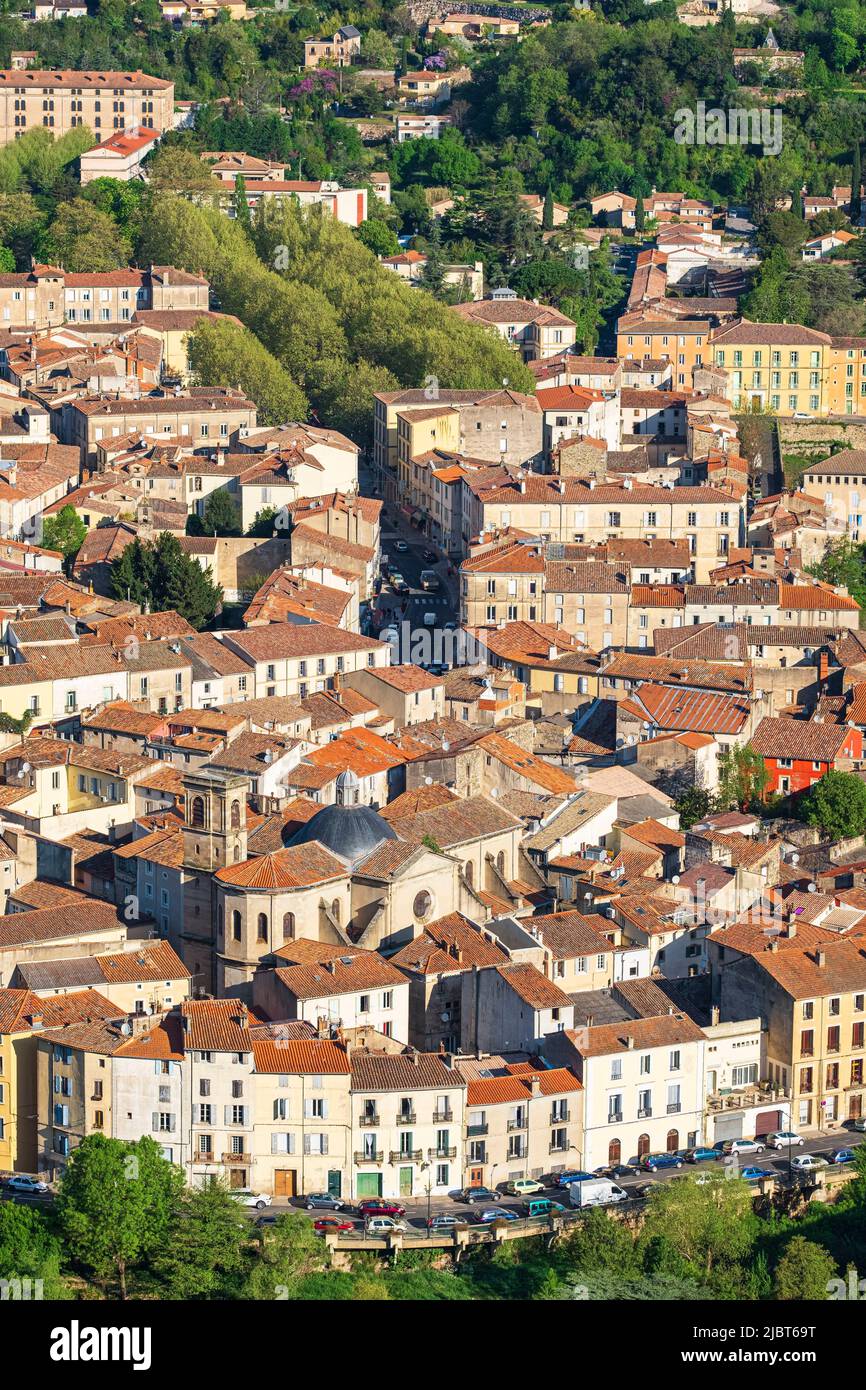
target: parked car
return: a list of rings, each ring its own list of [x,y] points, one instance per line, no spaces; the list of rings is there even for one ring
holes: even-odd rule
[[[748,1182],[758,1181],[764,1178],[777,1176],[773,1170],[754,1165],[743,1166],[740,1172],[740,1176]]]
[[[49,1191],[47,1183],[29,1175],[13,1175],[6,1181],[6,1187],[11,1191],[17,1191],[25,1193],[45,1193]]]
[[[720,1151],[714,1148],[703,1146],[697,1146],[697,1147],[687,1150],[684,1155],[685,1160],[690,1163],[718,1160],[720,1156]]]
[[[521,1178],[512,1180],[507,1183],[507,1190],[511,1195],[527,1196],[544,1191],[544,1184],[533,1179],[529,1178]]]
[[[863,1133],[866,1132],[866,1117],[860,1117],[862,1118],[855,1119],[852,1124],[852,1129],[857,1132]]]
[[[321,1234],[332,1232],[340,1233],[354,1230],[354,1222],[337,1216],[327,1216],[318,1219],[314,1223],[314,1230]]]
[[[630,1177],[634,1177],[639,1175],[640,1170],[637,1166],[630,1164],[603,1165],[595,1171],[594,1176],[603,1177],[619,1180]]]
[[[727,1155],[732,1154],[740,1155],[745,1154],[759,1154],[764,1152],[765,1147],[764,1143],[755,1139],[742,1138],[723,1141],[722,1152]]]
[[[439,558],[436,551],[430,548],[425,548],[422,552],[422,559],[427,564],[433,564],[437,562]]]
[[[309,1211],[317,1209],[339,1211],[345,1206],[345,1202],[341,1199],[327,1193],[314,1193],[300,1199]]]
[[[460,1217],[452,1214],[444,1213],[439,1213],[430,1217],[427,1222],[428,1228],[432,1231],[450,1231],[467,1223]]]
[[[421,571],[420,578],[421,588],[426,591],[437,591],[440,587],[440,582],[438,574],[434,570],[425,569]]]
[[[365,1218],[374,1216],[401,1217],[405,1216],[405,1207],[396,1202],[377,1198],[369,1198],[361,1201],[357,1208],[359,1214]]]
[[[408,552],[409,548],[408,543],[402,539],[398,539],[394,541],[393,546],[395,551],[402,554]]]
[[[768,1134],[765,1138],[765,1142],[768,1148],[779,1150],[790,1147],[802,1147],[804,1142],[802,1137],[791,1131],[778,1131]]]
[[[398,572],[392,572],[390,578],[390,583],[393,590],[398,593],[409,593],[409,585],[403,576]]]
[[[233,1189],[231,1193],[232,1198],[240,1204],[247,1207],[251,1207],[261,1210],[271,1205],[272,1199],[270,1195],[262,1193],[257,1193],[249,1189]]]
[[[851,1162],[854,1160],[856,1148],[843,1148],[832,1152],[829,1158],[829,1164],[836,1165]]]
[[[646,1154],[641,1161],[644,1170],[655,1172],[659,1169],[672,1167],[681,1168],[683,1164],[683,1160],[678,1153]]]
[[[555,1178],[555,1185],[558,1187],[568,1187],[572,1182],[589,1180],[596,1176],[594,1173],[583,1170],[576,1170],[572,1171],[567,1171],[557,1174]]]
[[[526,1203],[524,1209],[528,1217],[545,1216],[564,1212],[568,1209],[561,1203],[547,1198],[533,1198]]]
[[[465,1188],[460,1195],[463,1201],[470,1204],[478,1202],[491,1202],[496,1200],[497,1194],[489,1188],[479,1186],[473,1187]]]
[[[518,1220],[518,1214],[510,1209],[499,1206],[484,1209],[478,1216],[476,1221],[480,1224],[487,1224],[494,1221],[501,1220]]]
[[[814,1172],[827,1166],[827,1160],[822,1157],[813,1155],[796,1155],[791,1162],[791,1167],[794,1172]]]
[[[395,1232],[405,1232],[407,1228],[406,1222],[389,1216],[371,1216],[365,1220],[365,1231],[370,1235],[387,1234]]]

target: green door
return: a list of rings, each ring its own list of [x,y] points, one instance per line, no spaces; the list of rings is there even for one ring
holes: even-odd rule
[[[413,1167],[400,1167],[399,1178],[399,1195],[402,1197],[411,1197],[413,1188]]]
[[[356,1186],[358,1198],[377,1197],[382,1196],[382,1175],[374,1172],[358,1174]]]
[[[330,1197],[341,1198],[341,1172],[338,1170],[332,1170],[328,1172],[327,1189]]]

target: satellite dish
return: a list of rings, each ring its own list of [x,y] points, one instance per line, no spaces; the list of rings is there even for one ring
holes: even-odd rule
[[[490,797],[494,799],[498,798],[498,790],[494,787],[490,792]]]
[[[446,1012],[440,1013],[440,1021],[445,1022],[450,1022],[450,1015]]]
[[[432,785],[432,783],[433,779],[429,776],[426,776],[424,780],[425,780],[425,785],[430,786],[428,785]]]
[[[441,745],[441,751],[446,752],[449,750],[449,745],[448,741],[443,741]]]
[[[799,854],[795,853],[791,857],[791,863],[795,865],[799,863]]]
[[[813,882],[808,883],[808,893],[815,893],[817,890],[817,885]]]
[[[31,771],[31,764],[26,761],[22,765],[22,772],[26,774]]]
[[[680,875],[673,875],[671,882],[676,886],[680,881]]]
[[[131,1034],[132,1029],[130,1024],[128,1020],[124,1020],[120,1026],[120,1030],[122,1034],[127,1036]]]

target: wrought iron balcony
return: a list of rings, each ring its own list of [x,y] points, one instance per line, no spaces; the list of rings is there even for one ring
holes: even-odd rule
[[[456,1146],[443,1146],[441,1147],[431,1148],[428,1152],[429,1159],[452,1159],[456,1157],[457,1151]]]
[[[226,1152],[222,1154],[222,1162],[226,1165],[245,1165],[251,1163],[251,1155],[247,1153]]]
[[[526,1117],[516,1119],[507,1121],[507,1130],[510,1132],[526,1129],[528,1124]]]
[[[367,1127],[378,1126],[380,1121],[380,1117],[378,1112],[374,1112],[370,1114],[362,1114],[359,1118],[359,1125],[362,1127]]]
[[[488,1133],[488,1126],[485,1122],[484,1124],[468,1125],[466,1132],[468,1138],[484,1136]]]
[[[449,1106],[443,1110],[435,1110],[433,1114],[433,1123],[449,1123],[453,1121],[453,1112]]]
[[[417,1116],[415,1110],[398,1112],[396,1119],[396,1125],[402,1125],[415,1124],[417,1120]]]
[[[400,1150],[396,1151],[390,1151],[389,1158],[389,1163],[394,1164],[413,1162],[420,1162],[423,1156],[423,1152],[420,1148],[415,1150],[405,1151]]]
[[[371,1164],[382,1164],[384,1156],[383,1151],[367,1151],[357,1152],[354,1153],[354,1161],[356,1165]]]

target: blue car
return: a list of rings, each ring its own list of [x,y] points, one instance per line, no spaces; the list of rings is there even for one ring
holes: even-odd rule
[[[654,1172],[659,1169],[672,1167],[681,1168],[683,1164],[683,1158],[677,1153],[662,1153],[658,1154],[646,1154],[641,1161],[642,1167],[646,1170]]]
[[[478,1224],[486,1224],[500,1220],[506,1220],[511,1221],[519,1219],[518,1213],[507,1208],[503,1207],[492,1207],[482,1211],[475,1219]]]
[[[686,1161],[690,1163],[697,1163],[705,1161],[716,1160],[720,1157],[719,1151],[713,1148],[703,1146],[700,1146],[687,1150],[684,1156]]]
[[[852,1162],[855,1156],[855,1149],[851,1148],[842,1148],[832,1153],[829,1160],[831,1164],[842,1164]]]
[[[561,1173],[556,1176],[555,1182],[557,1187],[568,1187],[572,1182],[585,1181],[593,1179],[596,1175],[588,1171],[579,1170],[581,1171],[570,1171]]]
[[[739,1175],[747,1181],[758,1181],[767,1177],[776,1177],[774,1171],[754,1165],[743,1167]]]

